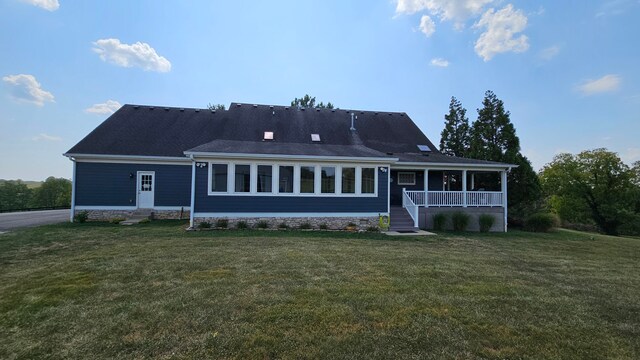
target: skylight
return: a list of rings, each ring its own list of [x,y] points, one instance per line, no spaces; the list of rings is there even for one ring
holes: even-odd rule
[[[262,139],[267,140],[273,140],[274,136],[274,133],[270,131],[265,131],[264,134],[264,138]]]
[[[321,141],[320,136],[319,134],[311,134],[311,138],[312,142],[319,142]]]
[[[418,149],[422,152],[431,152],[431,150],[428,145],[417,145]]]

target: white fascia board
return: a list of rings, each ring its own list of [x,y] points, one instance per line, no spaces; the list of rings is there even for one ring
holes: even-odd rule
[[[427,169],[432,170],[460,170],[464,169],[469,170],[499,171],[508,170],[518,167],[518,165],[508,164],[501,165],[489,164],[454,163],[427,163],[405,162],[399,162],[392,165],[392,170],[404,169],[423,170]]]
[[[255,154],[233,153],[183,152],[188,156],[196,157],[204,160],[213,158],[218,159],[244,159],[267,160],[308,160],[332,162],[354,162],[373,163],[390,164],[400,160],[396,158],[360,157],[329,156],[307,155],[270,154]]]
[[[277,213],[269,212],[246,213],[212,212],[194,212],[194,218],[205,218],[209,217],[214,218],[229,218],[233,219],[240,218],[304,218],[308,217],[311,218],[334,217],[377,217],[380,215],[388,216],[388,213],[381,212],[369,213],[364,212],[344,213],[316,213],[290,212]]]
[[[79,162],[91,162],[114,163],[149,163],[164,164],[187,165],[191,165],[191,159],[186,157],[173,157],[151,156],[125,155],[114,155],[92,154],[73,154],[65,153],[64,156],[74,159]]]

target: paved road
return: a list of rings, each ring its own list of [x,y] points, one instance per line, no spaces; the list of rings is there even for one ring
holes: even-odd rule
[[[54,210],[36,211],[24,212],[4,213],[0,213],[0,231],[5,231],[18,228],[30,227],[49,224],[64,222],[69,220],[70,210],[68,209],[63,209],[61,210]]]

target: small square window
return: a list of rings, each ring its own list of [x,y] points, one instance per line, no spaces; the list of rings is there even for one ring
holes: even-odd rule
[[[270,131],[265,131],[264,134],[264,138],[262,139],[267,140],[273,140],[274,138],[274,133]]]
[[[397,184],[400,185],[415,185],[416,183],[416,174],[413,172],[398,172],[397,177]]]
[[[319,142],[321,141],[320,136],[319,134],[311,134],[311,138],[312,142]]]

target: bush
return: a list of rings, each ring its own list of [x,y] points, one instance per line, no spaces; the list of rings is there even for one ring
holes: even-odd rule
[[[456,231],[460,232],[466,230],[469,223],[470,217],[469,215],[465,213],[460,211],[457,211],[452,213],[452,220],[453,230]]]
[[[327,230],[328,229],[328,225],[325,223],[323,223],[319,225],[319,229],[323,230]]]
[[[303,223],[299,225],[299,229],[310,229],[312,228],[310,223],[306,222],[304,223]]]
[[[119,224],[121,222],[127,220],[124,218],[114,218],[109,221],[112,224]]]
[[[264,220],[260,220],[262,221],[257,222],[255,226],[256,228],[261,229],[265,229],[269,228],[270,225],[269,225],[268,221]]]
[[[285,230],[289,228],[289,226],[285,223],[283,222],[279,224],[278,227],[280,229]]]
[[[368,226],[366,229],[367,232],[379,232],[379,228],[376,226]]]
[[[207,221],[203,221],[198,224],[198,228],[203,229],[207,229],[211,228],[211,223]]]
[[[88,219],[88,212],[86,211],[81,211],[74,216],[74,220],[77,222],[81,223],[85,223]]]
[[[229,223],[228,219],[218,219],[216,222],[216,227],[219,228],[226,229],[228,227],[228,223]]]
[[[433,217],[433,230],[437,231],[441,231],[445,228],[447,221],[447,214],[443,213],[438,213],[440,214],[435,214]]]
[[[478,219],[480,232],[489,232],[490,230],[493,226],[495,222],[495,217],[489,214],[481,214]]]
[[[246,221],[238,221],[236,225],[236,228],[239,229],[247,229],[248,227],[248,225]]]
[[[527,217],[525,220],[525,225],[524,229],[527,231],[540,232],[547,232],[557,225],[557,221],[556,217],[550,213],[537,213]]]

